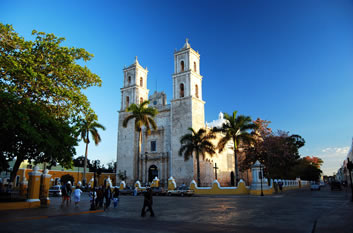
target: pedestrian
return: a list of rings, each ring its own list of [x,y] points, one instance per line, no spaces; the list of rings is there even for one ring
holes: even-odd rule
[[[148,207],[148,208],[147,212],[148,211],[150,212],[150,216],[153,217],[154,217],[154,213],[152,207],[153,202],[152,195],[153,197],[152,192],[152,191],[150,187],[148,187],[146,192],[144,192],[144,202],[141,214],[141,217],[145,217],[146,213],[145,208]]]
[[[80,202],[80,198],[82,191],[79,187],[77,187],[74,192],[74,197],[75,207],[77,207],[79,202]]]
[[[116,208],[119,201],[119,196],[120,192],[118,187],[115,187],[114,190],[113,194],[113,198],[114,208]]]
[[[91,188],[91,191],[89,195],[90,199],[91,206],[96,204],[95,203],[95,202],[97,198],[97,194],[95,190],[93,189],[95,188]]]
[[[102,187],[99,187],[98,191],[97,189],[97,193],[96,206],[100,208],[104,207],[103,206],[104,198],[104,191]]]
[[[136,196],[137,196],[138,190],[138,188],[136,186],[133,192],[133,195]]]
[[[278,183],[279,187],[279,189],[282,193],[283,184],[282,180],[281,179]]]
[[[62,205],[63,207],[66,201],[66,206],[70,205],[69,204],[69,200],[71,200],[71,193],[72,191],[71,186],[69,182],[65,183],[67,184],[62,185]]]
[[[105,200],[104,210],[109,208],[112,197],[112,194],[111,189],[109,184],[108,187],[106,189],[104,194]]]

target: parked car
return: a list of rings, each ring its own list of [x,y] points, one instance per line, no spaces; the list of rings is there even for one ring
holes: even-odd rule
[[[331,190],[342,190],[341,185],[341,183],[337,181],[332,181],[331,184]]]
[[[52,196],[62,196],[61,187],[60,185],[55,185],[49,188],[49,195]]]
[[[152,194],[154,195],[163,196],[161,195],[166,195],[166,193],[164,189],[160,187],[151,187],[152,191]]]
[[[311,191],[318,190],[316,191],[320,191],[320,184],[317,182],[312,182],[311,185]]]
[[[189,188],[190,187],[184,186],[180,186],[175,189],[173,190],[168,190],[168,196],[176,195],[181,196],[190,196],[194,195],[194,191]]]

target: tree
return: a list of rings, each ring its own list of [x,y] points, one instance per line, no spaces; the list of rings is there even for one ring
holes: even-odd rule
[[[61,184],[65,184],[69,181],[72,183],[70,184],[74,184],[74,177],[72,175],[68,174],[64,175],[63,175],[60,180]]]
[[[303,158],[306,160],[312,165],[318,168],[319,170],[322,164],[323,164],[323,160],[320,158],[314,156],[310,157],[311,156],[307,156]]]
[[[156,131],[157,127],[157,126],[154,120],[154,118],[158,113],[157,109],[152,107],[148,107],[149,101],[147,100],[138,105],[139,104],[131,104],[126,110],[126,112],[130,112],[132,114],[130,114],[124,119],[123,124],[124,129],[128,126],[128,122],[134,119],[135,120],[134,125],[135,130],[138,134],[138,149],[136,157],[136,175],[135,179],[138,180],[139,178],[139,171],[140,157],[142,138],[142,127],[146,128],[147,135],[151,134],[151,128]]]
[[[84,164],[85,156],[80,156],[74,159],[73,160],[73,165],[76,167],[84,167]],[[90,161],[91,160],[87,159],[87,164],[89,168],[91,165]]]
[[[54,116],[74,121],[81,117],[86,111],[92,111],[87,97],[82,93],[82,89],[86,89],[91,86],[101,86],[101,79],[95,74],[90,71],[86,66],[82,66],[76,63],[82,61],[87,62],[94,56],[81,48],[65,47],[60,44],[66,39],[57,37],[53,34],[47,34],[42,32],[32,31],[32,35],[36,37],[34,41],[27,41],[16,33],[11,25],[5,25],[0,22],[0,90],[4,92],[12,93],[16,96],[28,99],[30,102],[45,106],[47,111]]]
[[[198,186],[201,186],[200,177],[200,167],[199,156],[202,155],[202,159],[204,160],[205,159],[205,155],[206,153],[210,155],[211,156],[215,153],[215,149],[214,145],[209,141],[216,138],[215,133],[211,132],[206,133],[206,130],[201,128],[197,131],[199,132],[195,132],[193,128],[189,128],[187,129],[191,132],[190,134],[186,134],[180,138],[181,147],[179,151],[179,156],[184,156],[184,160],[186,160],[190,159],[193,155],[194,152],[195,154],[197,165],[197,182]]]
[[[302,158],[298,159],[296,165],[291,168],[291,178],[294,179],[298,177],[302,179],[302,180],[317,181],[319,180],[322,172],[316,165],[312,164],[312,162],[306,158],[309,156]]]
[[[20,164],[25,160],[36,163],[46,163],[50,166],[55,165],[58,163],[67,168],[71,167],[72,163],[72,157],[76,152],[74,147],[77,145],[74,128],[69,125],[68,121],[61,119],[56,119],[45,110],[42,106],[32,103],[26,98],[20,98],[9,93],[0,92],[0,151],[1,161],[7,165],[8,161],[16,159],[11,175],[11,181],[14,181]]]
[[[293,178],[291,175],[291,171],[292,167],[296,165],[298,160],[300,157],[299,152],[299,148],[305,145],[305,140],[301,136],[297,135],[291,135],[287,132],[282,131],[278,131],[277,134],[271,134],[253,143],[251,147],[246,148],[246,155],[245,160],[241,163],[242,170],[249,169],[253,163],[254,163],[258,160],[265,165],[267,172],[267,178],[279,178],[286,179]]]
[[[238,149],[241,142],[243,146],[251,144],[250,143],[254,142],[254,137],[247,131],[256,129],[257,127],[252,121],[250,117],[242,115],[236,116],[238,111],[234,111],[232,115],[228,115],[227,113],[224,113],[224,118],[226,119],[226,123],[223,123],[222,127],[218,129],[217,127],[212,130],[215,132],[222,132],[223,134],[217,145],[219,152],[223,151],[223,150],[229,141],[233,142],[234,155],[235,165],[235,179],[237,184],[239,180],[238,155],[237,157]]]
[[[84,167],[83,180],[84,186],[86,183],[86,171],[87,165],[88,147],[89,142],[90,144],[90,139],[89,134],[93,139],[96,145],[98,145],[101,140],[101,138],[98,132],[98,128],[99,129],[105,130],[105,127],[97,122],[97,117],[95,114],[91,113],[92,114],[86,114],[85,119],[81,119],[78,124],[78,132],[81,138],[81,140],[83,140],[86,145],[85,152]]]

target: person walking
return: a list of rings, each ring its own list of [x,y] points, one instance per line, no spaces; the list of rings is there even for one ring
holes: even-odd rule
[[[147,212],[148,211],[150,212],[150,216],[152,217],[156,216],[154,214],[154,212],[152,208],[153,201],[152,194],[152,189],[149,187],[148,187],[146,192],[144,192],[144,202],[141,214],[141,217],[145,217],[146,213],[145,208],[148,207],[148,208]]]
[[[109,184],[108,187],[106,189],[104,193],[105,201],[104,210],[109,208],[112,197],[112,194],[111,189]]]
[[[75,207],[77,207],[80,201],[80,198],[82,191],[79,187],[77,187],[74,192],[74,197]]]
[[[103,207],[104,197],[104,191],[102,187],[99,187],[98,191],[97,189],[97,195],[96,204],[97,208],[101,208]]]
[[[113,193],[113,200],[114,208],[116,208],[119,201],[119,196],[120,192],[118,187],[115,187]]]
[[[95,190],[93,189],[95,188],[91,188],[91,191],[89,195],[91,204],[91,206],[94,205],[95,207],[96,203],[95,202],[97,198],[97,194]]]
[[[70,181],[67,182],[67,183],[62,186],[62,205],[63,207],[66,201],[66,206],[70,205],[69,204],[69,201],[71,201],[71,195],[72,191],[70,183]]]

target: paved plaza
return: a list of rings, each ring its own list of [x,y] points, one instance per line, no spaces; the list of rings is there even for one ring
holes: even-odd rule
[[[350,192],[342,191],[332,191],[327,187],[319,191],[312,192],[308,189],[290,191],[280,194],[268,196],[210,196],[176,197],[161,196],[154,197],[154,210],[157,217],[151,218],[148,213],[145,218],[140,217],[141,209],[143,202],[143,197],[121,196],[119,205],[116,209],[112,208],[105,211],[101,210],[90,212],[88,197],[85,193],[79,207],[75,208],[73,203],[68,207],[60,207],[61,198],[51,198],[52,202],[49,208],[30,209],[24,210],[0,211],[0,226],[1,232],[14,232],[18,233],[25,232],[115,232],[251,232],[347,232],[353,233],[353,204],[350,200]]]

